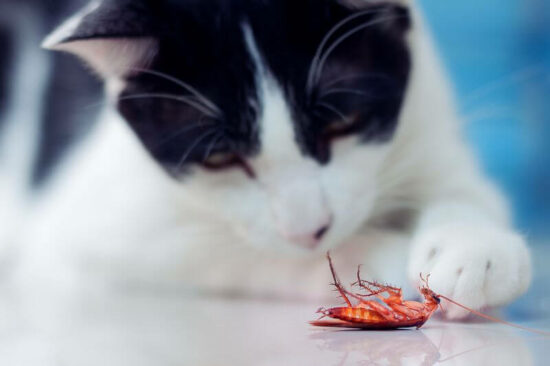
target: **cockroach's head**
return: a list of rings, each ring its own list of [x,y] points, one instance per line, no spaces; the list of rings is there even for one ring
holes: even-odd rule
[[[430,289],[428,281],[430,276],[429,274],[425,277],[421,274],[420,273],[420,277],[423,284],[424,284],[420,289],[421,294],[423,295],[427,302],[434,302],[438,304],[440,304],[441,301],[440,296]]]
[[[423,286],[420,290],[426,301],[430,302],[434,302],[438,304],[439,304],[441,300],[439,296],[435,292],[428,288],[424,287]]]

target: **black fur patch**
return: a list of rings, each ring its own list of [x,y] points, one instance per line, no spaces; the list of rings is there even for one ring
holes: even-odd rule
[[[335,138],[353,133],[362,136],[364,142],[385,141],[391,138],[395,129],[410,71],[410,59],[404,38],[410,22],[408,11],[398,5],[377,3],[360,9],[345,6],[338,0],[154,0],[106,0],[99,9],[85,17],[75,33],[65,40],[123,37],[156,37],[161,48],[150,69],[172,76],[190,84],[217,105],[224,114],[215,118],[204,116],[186,102],[157,98],[130,99],[132,95],[142,95],[147,93],[187,95],[183,88],[156,75],[134,72],[127,74],[128,86],[121,96],[117,107],[155,158],[171,171],[180,169],[188,163],[200,163],[212,152],[230,152],[245,156],[253,155],[261,149],[258,121],[260,103],[257,99],[254,65],[245,44],[242,27],[243,21],[249,24],[270,71],[284,90],[293,112],[296,140],[304,154],[324,163],[330,162],[330,143]],[[325,37],[337,24],[341,25],[324,46],[327,56],[319,57],[318,70],[312,79],[311,65],[319,46]]]

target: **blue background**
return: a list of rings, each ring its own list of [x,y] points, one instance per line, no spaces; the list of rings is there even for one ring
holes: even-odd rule
[[[466,133],[480,157],[486,173],[493,177],[508,196],[513,206],[517,225],[522,232],[532,238],[550,237],[550,35],[550,0],[465,0],[457,1],[421,0],[420,3],[427,17],[447,68],[455,85],[461,111],[467,122]]]

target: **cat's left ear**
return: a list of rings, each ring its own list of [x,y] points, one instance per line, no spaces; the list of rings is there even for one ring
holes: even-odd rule
[[[139,19],[146,19],[126,9],[118,9],[112,6],[105,6],[105,2],[93,1],[90,5],[66,21],[44,40],[42,47],[46,49],[71,53],[82,59],[102,77],[106,79],[120,77],[130,73],[132,69],[146,67],[152,62],[158,51],[158,42],[148,31],[146,26]]]
[[[375,17],[386,20],[381,24],[388,30],[393,31],[397,31],[399,35],[402,35],[411,28],[411,13],[409,8],[411,4],[411,0],[335,0],[341,5],[353,11],[365,11],[372,10],[377,13]]]

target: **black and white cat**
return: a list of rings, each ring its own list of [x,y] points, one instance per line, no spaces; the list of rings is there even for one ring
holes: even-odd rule
[[[460,133],[460,123],[445,76],[417,6],[409,1],[327,0],[96,0],[45,39],[45,48],[73,53],[83,59],[105,82],[109,103],[93,133],[68,157],[43,194],[22,240],[19,279],[46,279],[82,284],[86,281],[191,288],[199,291],[281,297],[319,297],[325,295],[328,275],[323,253],[331,249],[342,270],[363,262],[370,276],[398,283],[417,283],[419,272],[430,273],[433,289],[476,309],[507,304],[525,291],[530,281],[530,259],[524,240],[511,229],[505,203],[492,185],[483,177]],[[447,313],[451,318],[467,315],[453,307]]]

